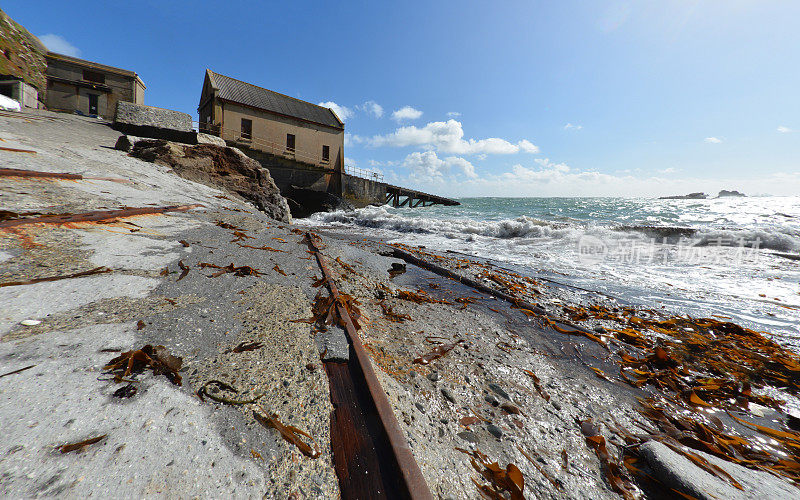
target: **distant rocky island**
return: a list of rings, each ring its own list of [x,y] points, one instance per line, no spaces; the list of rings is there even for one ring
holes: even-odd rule
[[[709,196],[704,193],[700,192],[691,193],[686,195],[677,195],[660,197],[659,199],[707,199]]]
[[[710,197],[702,192],[696,192],[685,195],[678,195],[659,197],[659,199],[667,199],[671,200],[678,199],[706,199]],[[727,191],[729,190],[721,190],[717,196],[717,198],[728,197],[746,197],[745,194],[735,190]]]
[[[725,190],[721,190],[718,195],[719,198],[724,197],[746,197],[746,195],[745,194],[735,190],[729,191]]]

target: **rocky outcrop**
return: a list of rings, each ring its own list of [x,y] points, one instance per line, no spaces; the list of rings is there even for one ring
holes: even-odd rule
[[[686,195],[679,195],[659,197],[659,199],[707,199],[709,196],[704,193],[700,192],[691,193]]]
[[[120,101],[117,105],[113,128],[129,135],[174,141],[190,144],[197,144],[197,133],[192,130],[192,119],[189,114],[167,109]]]
[[[262,167],[260,163],[250,158],[237,149],[208,144],[188,145],[161,140],[144,139],[136,142],[130,154],[137,158],[171,167],[181,177],[237,194],[274,219],[285,222],[291,222],[290,210],[286,200],[281,195],[268,170]]]
[[[45,78],[46,66],[45,55],[47,50],[40,40],[34,36],[0,10],[0,75],[9,75],[20,78],[25,82],[34,86],[42,95],[47,87]],[[44,100],[41,94],[39,99]]]
[[[115,149],[127,152],[131,152],[136,142],[143,139],[138,137],[129,135],[121,135],[116,142],[114,147]]]
[[[225,140],[220,137],[209,134],[201,133],[197,133],[197,144],[210,144],[224,147],[226,144]]]
[[[298,218],[305,218],[316,212],[329,212],[337,210],[353,210],[354,208],[350,203],[335,195],[327,192],[298,187],[292,185],[285,192],[292,216]]]
[[[726,197],[746,197],[746,195],[742,193],[735,190],[730,191],[726,190],[721,190],[718,195],[719,198]]]

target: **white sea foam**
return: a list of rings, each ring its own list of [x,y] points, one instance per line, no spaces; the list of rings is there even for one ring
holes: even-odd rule
[[[800,197],[693,200],[563,199],[465,199],[460,207],[394,208],[386,206],[316,214],[297,223],[357,232],[395,242],[425,246],[442,251],[451,250],[494,260],[531,274],[554,272],[561,281],[656,307],[664,306],[693,315],[719,314],[734,317],[750,327],[785,334],[785,338],[799,337],[797,310],[781,306],[800,305],[798,290],[800,272],[796,262],[775,254],[800,254]],[[608,253],[601,259],[582,259],[580,244],[588,239],[603,244]]]

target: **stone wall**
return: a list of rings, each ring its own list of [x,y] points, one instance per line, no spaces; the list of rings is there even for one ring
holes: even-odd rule
[[[386,201],[387,188],[385,183],[344,174],[343,177],[343,197],[355,207],[360,208],[370,205],[383,205]]]
[[[127,102],[118,102],[113,127],[117,130],[129,135],[174,141],[190,144],[197,144],[197,133],[193,131],[191,116],[182,112]]]
[[[45,77],[46,65],[45,57],[46,48],[38,39],[0,10],[0,74],[10,75],[21,78],[27,83],[37,89],[40,94],[39,99],[44,100],[43,95],[46,90],[46,81]]]

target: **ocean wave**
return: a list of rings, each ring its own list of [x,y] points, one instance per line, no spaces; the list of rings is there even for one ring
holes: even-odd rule
[[[744,229],[705,229],[697,234],[698,241],[695,246],[715,246],[742,247],[772,250],[780,252],[800,252],[800,230],[793,230],[789,228],[761,229]]]
[[[586,234],[611,242],[630,239],[651,240],[672,244],[681,243],[699,246],[745,246],[784,252],[800,252],[800,229],[795,230],[788,227],[764,228],[737,228],[725,229],[648,225],[626,225],[616,226],[574,221],[547,221],[527,216],[494,220],[477,220],[466,217],[435,218],[418,215],[409,216],[387,206],[380,206],[348,211],[338,211],[314,214],[309,221],[313,223],[327,225],[353,226],[397,232],[438,235],[448,239],[462,239],[473,242],[478,237],[506,240],[517,240],[521,243],[539,240],[561,240],[576,241]]]

